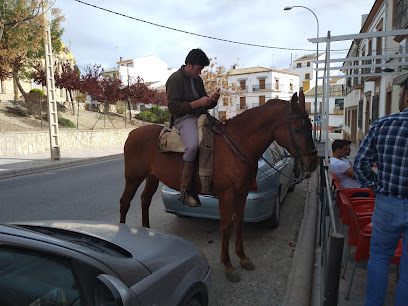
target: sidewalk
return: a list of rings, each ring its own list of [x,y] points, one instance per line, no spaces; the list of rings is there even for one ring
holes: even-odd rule
[[[50,153],[26,155],[22,155],[11,157],[0,157],[0,179],[29,174],[32,173],[67,167],[109,159],[123,157],[123,146],[119,146],[115,147],[94,148],[66,151],[61,151],[61,160],[51,161]]]

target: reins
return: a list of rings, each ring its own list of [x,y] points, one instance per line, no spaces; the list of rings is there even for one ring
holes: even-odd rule
[[[216,133],[223,135],[227,142],[230,146],[235,154],[239,157],[241,161],[248,165],[248,164],[264,173],[267,173],[261,169],[256,165],[255,165],[243,154],[232,140],[225,131],[224,125],[220,123],[217,119],[209,114],[207,114],[210,129]],[[289,121],[289,119],[303,119],[308,118],[307,116],[297,115],[289,115],[289,108],[288,106],[287,117],[288,127],[291,140],[293,146],[295,150],[295,162],[299,157],[302,165],[301,170],[304,165],[302,161],[301,156],[310,155],[315,155],[316,151],[305,153],[300,153],[297,148],[296,144],[295,144]],[[260,157],[273,169],[281,175],[291,180],[296,184],[298,184],[304,179],[303,170],[302,171],[302,176],[298,178],[293,178],[286,175],[281,170],[277,168],[268,161],[262,156]]]

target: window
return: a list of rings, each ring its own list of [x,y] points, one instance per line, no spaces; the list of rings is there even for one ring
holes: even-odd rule
[[[310,73],[306,73],[305,75],[305,79],[308,80],[310,80]]]
[[[310,67],[310,62],[307,62],[307,67]]]
[[[306,112],[310,114],[311,112],[311,102],[305,102],[305,108]]]
[[[240,97],[240,109],[244,109],[248,108],[246,106],[246,97]]]
[[[302,67],[302,63],[297,63],[297,66],[295,67],[300,68]]]
[[[246,81],[240,81],[240,89],[245,90],[246,90]]]
[[[335,99],[335,108],[339,110],[343,110],[344,106],[344,99]]]
[[[80,299],[79,286],[76,282],[69,263],[65,260],[50,256],[17,250],[7,249],[0,249],[0,261],[2,265],[0,272],[0,305],[78,305],[82,304]]]
[[[406,8],[407,8],[408,2],[407,0],[397,0],[393,2],[395,3],[394,17],[393,20],[394,29],[405,29],[408,24],[408,12]]]
[[[259,105],[265,104],[265,96],[263,95],[264,96],[259,96]]]
[[[261,79],[260,81],[259,79],[259,89],[265,89],[265,79]]]
[[[279,90],[279,80],[277,79],[275,79],[275,89],[278,90]]]

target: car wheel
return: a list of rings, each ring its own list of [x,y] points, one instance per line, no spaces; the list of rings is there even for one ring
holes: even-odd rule
[[[280,190],[281,188],[279,186],[279,192],[278,190],[277,196],[274,207],[272,216],[265,220],[267,225],[273,228],[274,228],[278,227],[279,223],[280,215]]]
[[[200,285],[196,285],[191,288],[178,305],[179,306],[208,306],[208,295],[207,291],[202,284],[198,284]]]

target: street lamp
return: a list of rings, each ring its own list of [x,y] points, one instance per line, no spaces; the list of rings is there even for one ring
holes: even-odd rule
[[[313,132],[314,137],[315,145],[317,141],[316,135],[317,125],[317,94],[318,80],[317,76],[318,74],[317,67],[318,69],[318,64],[316,61],[316,75],[315,80],[316,78],[315,85],[315,94],[314,113],[314,134]],[[307,7],[303,6],[288,6],[283,9],[286,10],[290,10],[293,8],[303,8],[308,10],[313,14],[316,19],[317,25],[317,38],[319,38],[319,23],[318,19],[316,15],[312,10]],[[318,49],[318,44],[317,42],[317,47],[316,60],[318,60],[319,56],[318,52],[319,48]]]

